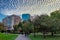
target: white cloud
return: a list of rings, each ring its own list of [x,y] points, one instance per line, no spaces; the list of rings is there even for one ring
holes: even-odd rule
[[[34,0],[36,1],[30,0],[25,1],[27,0],[25,0],[22,4],[21,6],[19,2],[18,3],[18,7],[17,5],[16,9],[7,9],[9,8],[2,10],[4,11],[0,11],[6,15],[10,15],[14,14],[19,15],[24,13],[28,13],[32,15],[37,15],[35,14],[39,15],[44,14],[48,14],[49,16],[49,13],[58,9],[60,9],[60,0],[49,0],[51,1],[47,0],[43,0],[45,1],[39,0]],[[26,4],[24,4],[25,2]],[[27,2],[28,3],[26,3],[26,2]]]

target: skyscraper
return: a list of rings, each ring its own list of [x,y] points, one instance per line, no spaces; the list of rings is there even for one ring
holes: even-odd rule
[[[22,20],[24,21],[28,21],[30,18],[30,14],[22,14]]]

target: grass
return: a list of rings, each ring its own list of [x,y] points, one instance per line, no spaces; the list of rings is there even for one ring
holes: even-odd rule
[[[32,39],[30,40],[60,40],[60,36],[59,35],[55,35],[53,38],[51,35],[47,35],[46,38],[42,38],[44,37],[41,35],[36,35],[36,37],[33,36],[35,35],[30,35],[28,36]]]
[[[16,40],[14,39],[18,36],[17,35],[13,34],[8,34],[0,33],[0,40]]]

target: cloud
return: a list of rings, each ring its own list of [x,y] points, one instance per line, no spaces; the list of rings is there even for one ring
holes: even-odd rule
[[[49,13],[56,10],[60,9],[60,0],[13,0],[9,1],[9,6],[7,3],[4,9],[2,6],[2,10],[0,12],[6,15],[10,15],[14,14],[19,15],[24,13],[28,13],[32,15],[37,15],[46,14],[51,15]],[[3,4],[5,2],[1,3]],[[4,4],[4,5],[5,5],[6,4]]]

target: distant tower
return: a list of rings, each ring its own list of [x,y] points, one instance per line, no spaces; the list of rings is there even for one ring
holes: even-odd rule
[[[22,14],[22,19],[23,21],[27,21],[30,20],[30,14]]]
[[[33,21],[34,21],[35,16],[34,18],[34,16],[30,16],[30,20]]]

